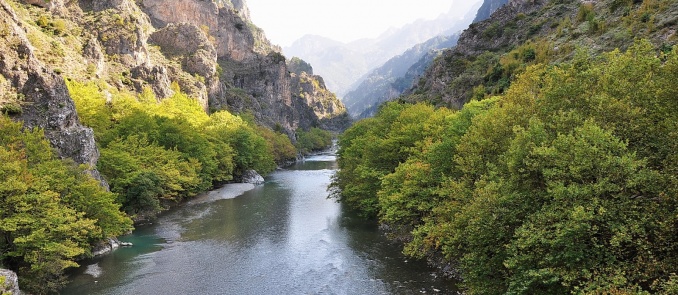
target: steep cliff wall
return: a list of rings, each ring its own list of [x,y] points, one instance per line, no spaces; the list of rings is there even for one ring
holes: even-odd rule
[[[675,25],[677,18],[675,14],[678,4],[673,1],[662,1],[661,5],[647,2],[603,0],[592,1],[572,0],[549,1],[545,0],[511,0],[495,11],[489,19],[472,24],[461,36],[456,47],[445,51],[427,70],[403,100],[410,101],[425,101],[458,109],[472,98],[482,99],[486,95],[502,94],[519,73],[527,66],[536,63],[546,64],[571,59],[577,50],[593,54],[618,49],[623,50],[632,44],[636,38],[648,39],[660,50],[671,48],[677,41]],[[486,0],[486,4],[495,1]]]
[[[296,104],[302,106],[307,105],[311,107],[304,112],[300,110],[300,123],[303,123],[299,127],[306,129],[312,127],[318,127],[329,130],[340,131],[346,128],[350,123],[350,119],[342,102],[337,98],[335,94],[327,90],[326,86],[321,76],[309,74],[302,70],[299,74],[292,73],[291,89],[295,89],[293,99]],[[303,110],[306,108],[297,107],[297,109]],[[336,114],[343,114],[338,116]]]
[[[342,106],[320,111],[305,100],[296,100],[300,95],[293,86],[294,80],[278,47],[270,44],[262,30],[252,24],[245,0],[174,0],[168,1],[150,0],[66,1],[23,0],[14,6],[4,3],[8,11],[20,14],[13,19],[24,22],[24,49],[8,48],[12,52],[32,52],[30,60],[41,62],[53,79],[60,79],[58,74],[84,82],[97,80],[101,86],[139,93],[148,88],[161,100],[174,94],[171,84],[176,82],[180,89],[196,99],[207,112],[225,109],[238,113],[251,112],[258,122],[272,128],[280,126],[291,136],[298,127],[320,126],[319,120],[342,116]],[[31,124],[37,124],[40,118],[27,102],[22,116]],[[53,86],[50,79],[42,84],[58,97],[67,92],[63,86]],[[61,125],[71,126],[70,120],[78,120],[74,110],[70,109],[73,115],[66,116]],[[310,116],[300,115],[317,112],[322,116]],[[316,101],[331,97],[315,97]],[[319,104],[331,106],[336,102]],[[88,163],[96,163],[94,156]],[[28,99],[39,99],[33,95]],[[23,75],[18,71],[14,75]]]
[[[158,31],[150,41],[161,46],[163,53],[172,55],[167,49],[169,44],[184,43],[180,41],[161,42],[168,37],[154,37],[179,24],[190,24],[207,34],[207,38],[214,46],[219,71],[218,77],[212,78],[211,74],[196,73],[207,78],[209,105],[210,110],[226,109],[238,113],[250,111],[259,122],[270,127],[282,127],[291,135],[296,129],[320,125],[319,121],[342,116],[345,111],[342,107],[331,108],[320,110],[315,102],[333,98],[325,95],[313,97],[317,92],[303,94],[311,100],[295,101],[302,94],[297,92],[298,87],[294,87],[297,83],[286,63],[286,59],[280,52],[280,48],[269,43],[262,30],[255,26],[251,21],[245,1],[215,1],[181,0],[164,1],[156,0],[142,0],[141,9],[147,14]],[[199,51],[189,50],[180,54],[190,59],[195,59]],[[319,105],[334,106],[338,102],[328,101]],[[209,58],[200,58],[199,64],[204,64]],[[190,68],[184,67],[184,70],[191,72]],[[306,116],[312,113],[322,115]],[[188,33],[187,38],[199,31],[194,33]],[[179,36],[174,32],[168,35]],[[199,40],[199,44],[206,43]],[[322,87],[326,90],[323,82]]]
[[[74,106],[63,79],[51,69],[47,68],[36,56],[33,47],[26,34],[26,26],[6,2],[0,1],[0,51],[3,55],[0,59],[0,108],[5,113],[16,119],[23,121],[27,128],[39,127],[44,129],[47,136],[61,158],[71,158],[77,163],[90,165],[92,174],[100,179],[99,173],[94,168],[100,154],[95,143],[92,130],[81,125]]]

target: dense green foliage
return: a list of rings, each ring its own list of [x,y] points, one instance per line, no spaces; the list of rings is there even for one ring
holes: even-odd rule
[[[678,52],[659,52],[647,42],[638,42],[624,53],[614,51],[595,58],[579,51],[572,62],[553,66],[536,65],[525,68],[502,97],[469,102],[459,111],[436,109],[426,105],[405,105],[392,103],[382,107],[377,117],[358,122],[340,137],[340,170],[333,184],[338,190],[338,198],[346,204],[389,225],[396,233],[407,237],[406,254],[420,257],[439,252],[461,271],[468,294],[625,294],[652,293],[675,294],[678,269],[678,179],[678,104],[675,83],[678,79]]]
[[[118,193],[120,202],[127,213],[133,215],[158,212],[166,201],[179,201],[211,188],[214,184],[231,180],[252,169],[264,174],[276,168],[276,164],[295,157],[296,152],[286,136],[255,125],[225,111],[207,115],[196,101],[186,96],[175,86],[175,95],[158,102],[149,89],[136,97],[126,93],[113,93],[108,102],[102,90],[93,83],[86,84],[70,81],[68,85],[82,121],[93,128],[101,149],[99,169],[109,182],[112,191]]]
[[[63,269],[77,265],[74,261],[77,257],[88,254],[91,244],[105,238],[123,234],[131,229],[132,221],[119,210],[115,194],[108,192],[94,179],[84,172],[85,167],[78,167],[71,162],[58,159],[54,153],[42,130],[22,130],[21,123],[15,123],[4,116],[0,116],[0,199],[0,260],[6,265],[18,270],[24,290],[37,294],[44,294],[58,289],[64,282]]]
[[[331,132],[314,127],[306,131],[299,129],[296,132],[296,136],[297,142],[295,145],[298,151],[303,154],[307,154],[311,152],[319,151],[324,150],[332,146],[332,136]]]

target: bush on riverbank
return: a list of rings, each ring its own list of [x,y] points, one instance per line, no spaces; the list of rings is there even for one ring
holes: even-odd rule
[[[168,201],[177,202],[209,189],[216,183],[222,183],[233,179],[252,169],[264,175],[276,168],[277,148],[288,148],[281,136],[272,132],[267,132],[225,111],[207,115],[195,101],[184,94],[174,85],[175,95],[158,103],[152,92],[148,90],[137,96],[127,93],[110,90],[110,96],[107,101],[105,92],[92,83],[86,84],[68,81],[69,90],[84,124],[93,127],[101,152],[99,169],[109,182],[112,191],[119,194],[119,200],[125,211],[132,216],[144,215],[162,210],[162,204]],[[276,139],[275,143],[268,142],[266,138]]]
[[[332,146],[332,136],[331,132],[314,127],[306,131],[299,129],[296,132],[297,142],[295,146],[300,153],[304,154],[308,154],[314,152],[325,150]]]
[[[65,281],[63,270],[76,265],[75,258],[89,253],[91,244],[104,238],[119,235],[132,229],[132,221],[119,210],[120,205],[116,201],[116,195],[107,191],[94,179],[83,171],[88,167],[78,167],[71,161],[58,159],[41,129],[22,130],[22,124],[13,122],[7,117],[0,115],[0,197],[0,259],[2,264],[18,271],[21,281],[22,289],[33,294],[45,294],[61,288]]]
[[[532,66],[514,81],[504,97],[470,103],[457,112],[420,105],[387,104],[375,118],[358,122],[340,138],[339,171],[333,185],[341,190],[338,198],[347,205],[379,219],[407,237],[405,252],[418,258],[437,251],[460,268],[468,294],[551,294],[584,293],[590,294],[671,293],[675,288],[678,269],[678,235],[676,231],[678,203],[678,157],[678,108],[675,82],[678,78],[678,55],[675,51],[660,54],[646,42],[639,42],[624,53],[612,52],[595,59],[581,53],[570,63],[553,66]]]

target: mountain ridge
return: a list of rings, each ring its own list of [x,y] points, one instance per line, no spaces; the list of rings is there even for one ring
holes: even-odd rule
[[[323,76],[328,85],[329,89],[336,92],[339,97],[343,97],[351,86],[356,84],[357,78],[362,77],[370,71],[394,56],[403,52],[413,46],[439,35],[450,35],[466,26],[465,22],[470,23],[472,17],[466,20],[462,20],[454,6],[435,20],[418,20],[402,27],[388,30],[376,38],[367,38],[345,43],[314,35],[307,35],[294,42],[291,46],[282,48],[286,55],[299,57],[311,63],[319,74]],[[327,42],[327,47],[307,48],[305,43],[317,44],[321,41]]]

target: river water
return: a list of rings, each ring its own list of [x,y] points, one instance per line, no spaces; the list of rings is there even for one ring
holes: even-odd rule
[[[82,262],[82,266],[71,274],[72,282],[61,293],[70,295],[103,294],[362,294],[456,294],[454,283],[439,277],[423,262],[409,259],[400,253],[401,247],[387,241],[376,226],[344,211],[340,204],[328,199],[327,187],[336,168],[335,155],[327,154],[312,157],[292,167],[272,173],[264,185],[233,184],[211,192],[160,216],[153,224],[138,226],[132,235],[121,237],[121,241],[132,242],[134,247],[121,248],[106,256]]]

